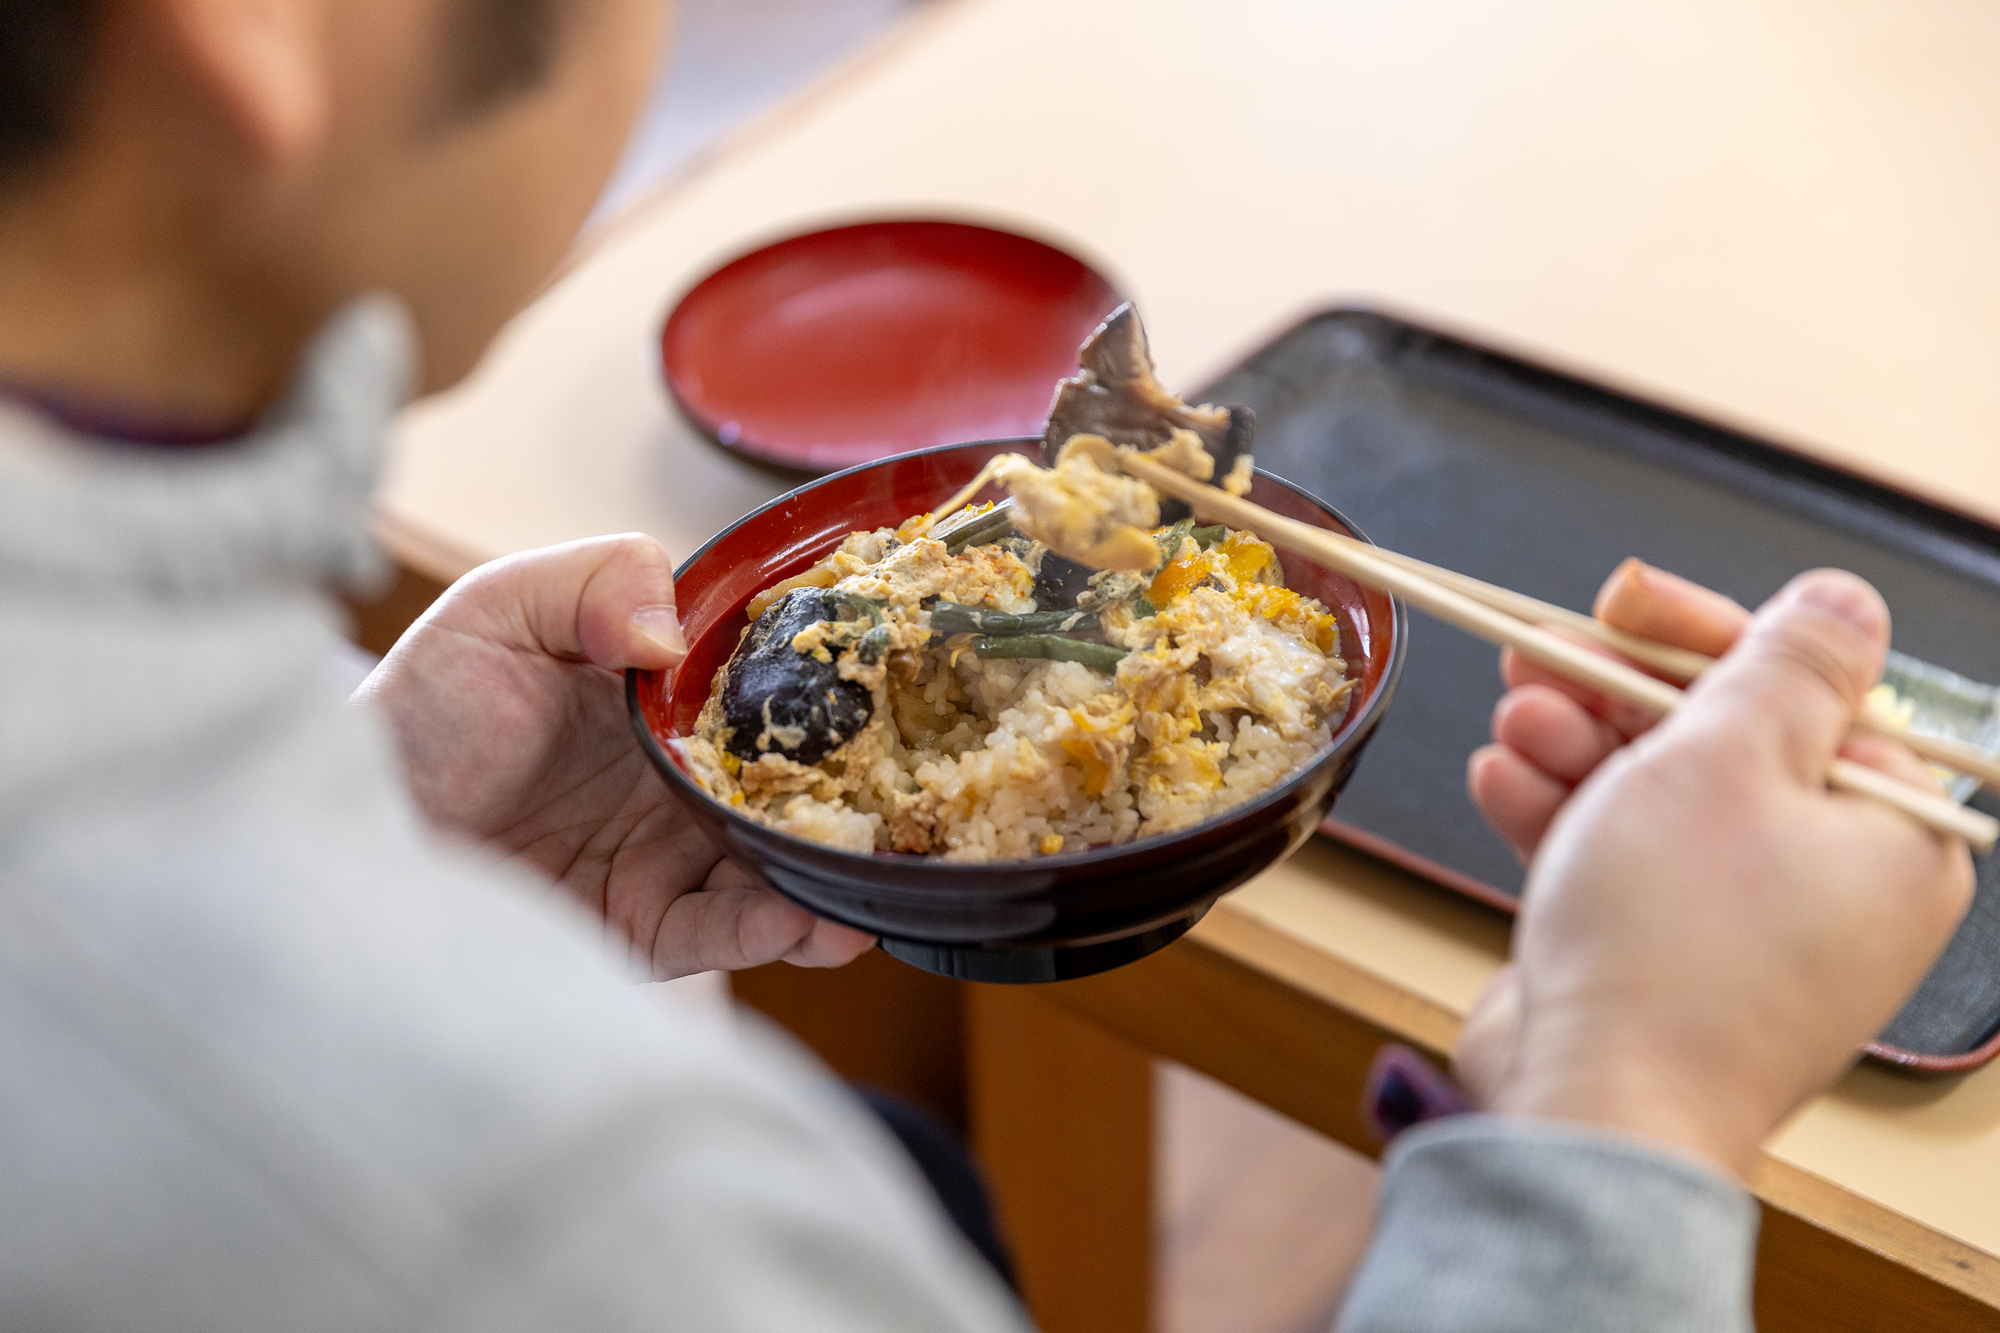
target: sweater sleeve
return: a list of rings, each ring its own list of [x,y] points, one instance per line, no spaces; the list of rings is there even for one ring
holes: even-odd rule
[[[722,1077],[694,1078],[579,1125],[467,1210],[460,1266],[437,1276],[429,1333],[520,1333],[552,1329],[615,1333],[766,1333],[1028,1333],[1027,1316],[1011,1292],[955,1229],[911,1162],[880,1123],[760,1026],[746,1023],[740,1038],[748,1060]]]
[[[1377,1232],[1342,1314],[1341,1333],[1544,1333],[1548,1330],[1618,1330],[1622,1333],[1752,1333],[1750,1291],[1759,1212],[1755,1200],[1715,1171],[1605,1132],[1557,1122],[1470,1115],[1434,1122],[1401,1136],[1386,1159]]]

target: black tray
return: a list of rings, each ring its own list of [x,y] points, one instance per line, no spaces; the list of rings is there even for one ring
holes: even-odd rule
[[[1256,463],[1338,506],[1383,546],[1577,609],[1587,609],[1602,578],[1630,555],[1757,605],[1797,571],[1824,564],[1852,569],[1872,581],[1891,604],[1897,649],[1979,680],[2000,679],[2000,529],[1751,437],[1370,310],[1340,309],[1312,318],[1285,334],[1200,395],[1202,401],[1246,404],[1257,410]],[[1509,911],[1523,881],[1517,860],[1474,811],[1464,787],[1464,760],[1486,738],[1491,709],[1501,692],[1495,648],[1417,614],[1398,699],[1328,831]],[[1937,1072],[1974,1067],[2000,1053],[2000,857],[1980,858],[1975,904],[1939,964],[1870,1052],[1906,1067]]]

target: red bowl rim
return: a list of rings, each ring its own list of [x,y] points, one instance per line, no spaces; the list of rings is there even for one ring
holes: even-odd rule
[[[1370,735],[1393,700],[1408,643],[1408,612],[1403,599],[1390,595],[1390,653],[1374,692],[1348,713],[1325,746],[1291,776],[1241,805],[1233,806],[1197,824],[1165,834],[1030,859],[959,863],[912,853],[883,852],[859,853],[806,839],[752,820],[712,796],[672,757],[648,724],[639,693],[641,679],[662,676],[660,670],[627,668],[627,707],[641,744],[656,769],[684,792],[762,838],[771,838],[807,854],[848,859],[858,866],[883,863],[926,866],[961,876],[1002,870],[1013,876],[1028,867],[1054,872],[1109,862],[1142,849],[1149,852],[1278,805],[1317,769],[1359,738]],[[1041,444],[1040,437],[1011,437],[936,446],[863,463],[804,483],[749,512],[717,532],[675,570],[676,583],[720,541],[769,510],[782,505],[801,492],[828,485],[859,472],[918,456],[1000,444]],[[1290,491],[1314,505],[1363,542],[1374,543],[1338,509],[1293,483],[1257,468],[1255,475]]]

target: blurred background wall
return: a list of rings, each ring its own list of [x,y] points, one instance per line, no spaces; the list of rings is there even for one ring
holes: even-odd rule
[[[924,0],[679,0],[660,81],[592,221],[609,216],[699,157],[705,150],[855,54]]]

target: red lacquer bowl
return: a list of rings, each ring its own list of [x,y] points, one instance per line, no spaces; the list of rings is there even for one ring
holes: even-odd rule
[[[848,226],[792,237],[739,258],[706,277],[683,298],[666,321],[661,344],[666,383],[678,406],[702,432],[735,451],[792,469],[823,472],[948,442],[1036,433],[1047,415],[1054,383],[1076,371],[1077,347],[1121,300],[1108,282],[1080,260],[1039,241],[995,229],[942,221],[893,221]]]
[[[1362,685],[1328,746],[1292,777],[1242,806],[1175,834],[1024,861],[952,865],[914,855],[844,852],[769,829],[710,799],[696,784],[669,740],[692,733],[712,681],[739,641],[748,599],[771,583],[806,570],[854,529],[893,526],[940,503],[999,451],[1040,454],[1037,438],[956,445],[888,459],[815,481],[750,514],[714,538],[676,572],[676,595],[691,653],[675,672],[628,671],[627,699],[642,746],[690,811],[736,859],[757,870],[776,888],[817,913],[879,935],[886,951],[932,972],[979,981],[1036,982],[1086,975],[1142,957],[1186,932],[1215,899],[1288,854],[1309,836],[1328,812],[1390,704],[1401,665],[1407,631],[1401,603],[1288,553],[1282,556],[1288,583],[1336,610],[1349,671]],[[1330,507],[1283,481],[1258,472],[1249,498],[1280,513],[1331,530],[1363,535]]]

